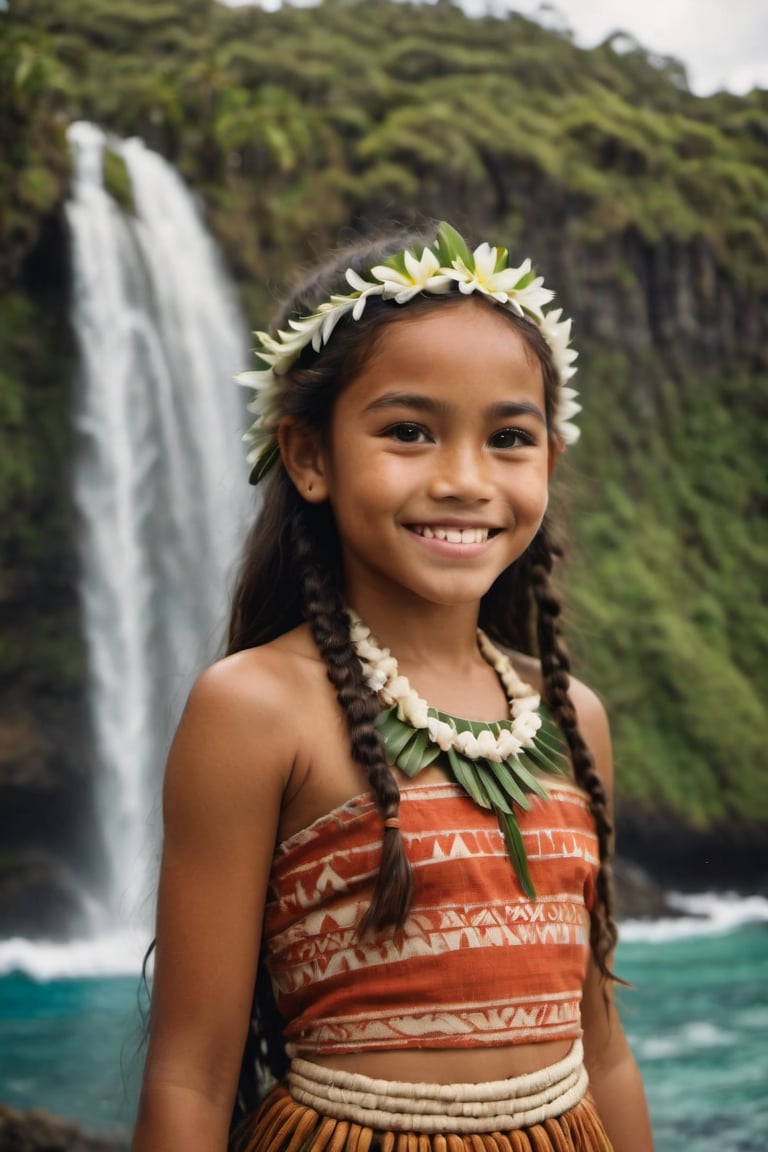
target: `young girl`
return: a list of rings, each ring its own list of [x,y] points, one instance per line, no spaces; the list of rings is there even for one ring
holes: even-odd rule
[[[550,574],[556,553],[546,518],[549,482],[561,450],[578,436],[569,328],[528,262],[513,268],[504,248],[469,248],[457,232],[443,224],[432,241],[408,236],[348,251],[301,284],[271,335],[259,334],[262,369],[245,380],[253,388],[252,479],[263,487],[263,508],[248,543],[232,616],[228,656],[201,675],[191,694],[168,763],[150,1039],[134,1152],[224,1152],[235,1109],[234,1144],[249,1152],[651,1151],[652,1139],[640,1080],[613,1004],[611,965],[615,939],[609,872],[612,774],[607,720],[596,696],[570,676]],[[279,1080],[260,1103],[269,1070]]]

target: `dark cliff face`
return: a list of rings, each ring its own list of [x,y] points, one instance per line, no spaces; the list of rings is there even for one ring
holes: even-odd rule
[[[579,236],[580,215],[566,188],[560,190],[555,202],[550,193],[549,216],[543,219],[531,208],[520,231],[520,249],[533,253],[535,266],[546,270],[546,282],[557,286],[557,299],[575,319],[574,342],[589,352],[618,351],[638,364],[638,387],[650,389],[651,381],[642,379],[652,368],[654,376],[702,374],[716,382],[739,365],[757,374],[768,371],[768,318],[764,295],[739,282],[719,257],[713,242],[704,235],[686,240],[668,235],[652,243],[633,228],[588,244]],[[577,383],[587,389],[580,367]],[[488,234],[493,234],[493,222],[488,223]]]
[[[719,820],[706,828],[696,828],[682,822],[678,815],[659,809],[624,803],[620,808],[618,831],[622,852],[627,860],[640,862],[647,879],[653,878],[651,885],[641,885],[641,891],[656,888],[695,893],[734,890],[746,893],[768,893],[768,846],[764,821],[749,822],[732,818]],[[638,904],[633,898],[629,908],[636,909]],[[644,914],[634,910],[626,913],[633,916]]]

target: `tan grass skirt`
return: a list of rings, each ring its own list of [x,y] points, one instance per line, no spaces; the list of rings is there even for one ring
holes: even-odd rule
[[[241,1124],[231,1146],[238,1152],[612,1152],[611,1145],[586,1086],[580,1043],[567,1060],[533,1075],[487,1084],[432,1085],[373,1080],[354,1074],[332,1072],[325,1067],[293,1060],[287,1084],[275,1085],[256,1112]]]

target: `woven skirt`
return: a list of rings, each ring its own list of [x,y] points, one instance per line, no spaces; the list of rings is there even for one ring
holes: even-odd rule
[[[341,1073],[301,1060],[293,1060],[286,1083],[274,1086],[255,1113],[242,1122],[232,1141],[233,1152],[612,1152],[612,1147],[589,1093],[579,1042],[564,1061],[533,1074],[487,1084],[415,1084],[377,1080],[355,1074]]]

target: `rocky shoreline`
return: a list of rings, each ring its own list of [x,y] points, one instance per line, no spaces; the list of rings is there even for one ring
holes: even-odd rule
[[[85,1132],[75,1123],[54,1117],[43,1111],[20,1111],[0,1102],[0,1152],[124,1152],[126,1144],[114,1137],[92,1135]]]
[[[679,913],[669,902],[665,890],[656,883],[644,869],[635,863],[623,857],[617,857],[613,864],[616,912],[618,920],[647,920],[678,917]]]

